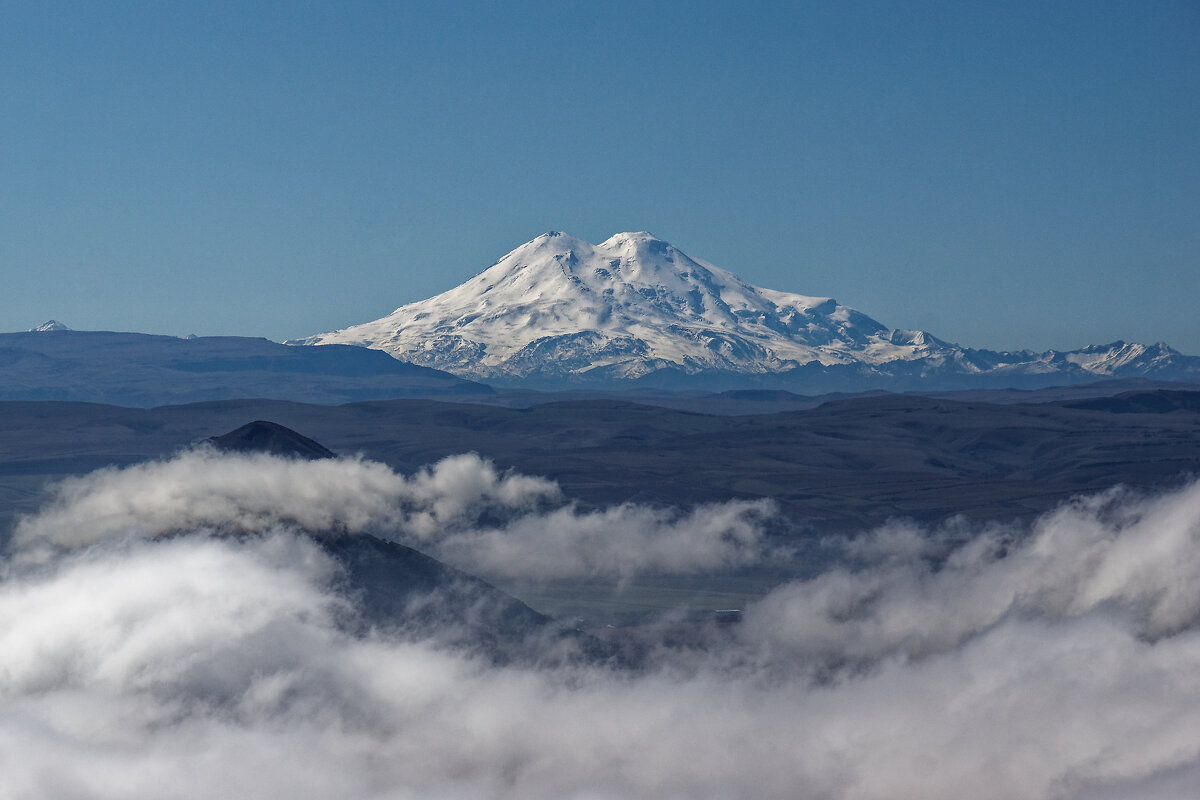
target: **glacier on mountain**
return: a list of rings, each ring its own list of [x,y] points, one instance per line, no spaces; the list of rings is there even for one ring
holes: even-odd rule
[[[687,385],[687,379],[720,376],[761,384],[791,378],[793,384],[825,389],[857,385],[872,378],[915,379],[993,376],[1011,381],[1014,376],[1118,377],[1186,364],[1199,377],[1200,367],[1161,343],[1152,347],[1122,342],[1065,353],[1001,352],[964,348],[918,330],[893,329],[832,299],[757,288],[730,272],[694,258],[647,232],[623,232],[595,245],[561,232],[548,232],[510,252],[492,266],[457,287],[429,299],[407,304],[378,320],[289,342],[296,345],[351,344],[384,350],[399,359],[484,381],[540,383],[649,382],[671,376],[677,385]]]

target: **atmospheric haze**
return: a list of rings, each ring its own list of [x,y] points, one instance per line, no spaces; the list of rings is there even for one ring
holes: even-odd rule
[[[66,481],[44,509],[18,523],[0,585],[0,792],[10,797],[563,798],[1034,798],[1179,797],[1200,781],[1200,547],[1200,482],[1154,496],[1112,492],[1071,501],[1025,529],[957,523],[932,531],[897,522],[858,538],[832,542],[839,564],[811,579],[788,582],[746,609],[742,624],[713,626],[682,643],[659,642],[644,667],[581,660],[566,666],[502,665],[410,633],[355,626],[356,602],[338,581],[340,568],[313,537],[376,534],[422,545],[461,567],[496,576],[628,575],[639,566],[620,551],[655,542],[655,571],[718,570],[768,557],[769,506],[733,503],[681,513],[628,505],[588,512],[567,501],[553,482],[497,470],[474,455],[455,456],[408,477],[361,458],[303,462],[262,455],[223,455],[202,448],[161,461]]]

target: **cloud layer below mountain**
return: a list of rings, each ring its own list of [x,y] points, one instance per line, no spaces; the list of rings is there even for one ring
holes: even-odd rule
[[[61,483],[48,508],[19,522],[14,537],[19,560],[45,560],[58,552],[124,536],[151,539],[190,530],[262,532],[284,524],[324,536],[369,532],[442,555],[459,567],[495,577],[537,579],[589,576],[628,577],[638,572],[688,573],[753,563],[768,555],[761,524],[775,513],[769,501],[738,501],[702,506],[687,513],[628,504],[590,512],[564,502],[557,484],[541,478],[497,471],[493,464],[471,453],[448,457],[407,477],[380,463],[354,458],[303,461],[258,454],[228,454],[201,447],[168,460],[99,471]]]
[[[1023,532],[990,525],[971,531],[893,525],[846,543],[843,567],[781,587],[747,611],[741,626],[715,626],[691,646],[660,644],[650,667],[636,673],[608,666],[497,667],[455,650],[395,634],[352,635],[353,604],[338,591],[338,568],[300,528],[317,520],[348,535],[385,523],[401,535],[449,547],[455,537],[584,538],[623,526],[670,538],[707,525],[743,548],[756,542],[757,509],[726,508],[674,515],[627,507],[586,514],[562,502],[552,483],[496,471],[485,462],[463,456],[407,478],[370,462],[285,462],[200,452],[155,465],[100,473],[66,485],[46,511],[22,522],[0,588],[0,792],[14,797],[585,798],[1046,798],[1181,797],[1200,780],[1200,483],[1151,499],[1115,492],[1070,503]],[[593,553],[582,561],[623,571]]]

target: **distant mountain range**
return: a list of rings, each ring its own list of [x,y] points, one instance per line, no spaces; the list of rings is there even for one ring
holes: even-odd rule
[[[994,351],[962,347],[922,331],[890,328],[836,300],[758,288],[722,269],[693,258],[647,232],[620,233],[597,246],[560,232],[548,232],[521,246],[464,284],[434,297],[403,306],[379,320],[287,343],[309,345],[347,344],[382,350],[401,360],[501,386],[560,388],[575,386],[615,386],[677,389],[784,388],[805,391],[858,391],[875,388],[936,390],[983,387],[1034,387],[1111,378],[1200,379],[1200,358],[1182,355],[1163,343],[1148,345],[1119,341],[1068,352]]]
[[[296,348],[254,337],[176,337],[129,333],[72,331],[53,321],[32,331],[0,334],[0,400],[70,400],[140,407],[242,398],[274,398],[304,402],[333,404],[392,397],[440,397],[459,398],[493,393],[489,387],[429,368],[401,362],[380,352],[356,347]]]
[[[724,500],[769,498],[813,535],[866,532],[893,518],[910,518],[932,525],[961,514],[974,519],[1031,518],[1076,495],[1102,492],[1117,484],[1154,490],[1176,486],[1200,473],[1200,391],[1154,388],[1098,397],[1082,387],[1048,403],[1044,392],[1030,393],[1026,403],[1012,403],[1015,393],[998,393],[1004,402],[989,402],[983,392],[960,399],[884,394],[846,398],[803,410],[741,408],[737,417],[671,409],[609,398],[566,400],[550,397],[521,409],[428,400],[389,400],[333,406],[245,399],[147,409],[72,403],[0,403],[0,549],[12,517],[41,507],[45,482],[105,467],[170,457],[178,448],[231,430],[214,444],[231,451],[255,450],[308,457],[324,453],[359,454],[409,475],[449,455],[472,451],[494,462],[497,468],[554,479],[567,497],[594,509],[629,503],[682,508]],[[233,431],[248,420],[269,420],[305,435],[264,433],[261,424]]]

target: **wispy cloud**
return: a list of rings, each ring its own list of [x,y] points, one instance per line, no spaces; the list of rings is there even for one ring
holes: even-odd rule
[[[645,571],[684,573],[752,563],[765,555],[761,523],[773,514],[773,504],[763,501],[705,505],[688,513],[630,505],[589,512],[563,500],[559,486],[543,478],[498,471],[492,463],[472,454],[454,455],[406,477],[377,462],[351,458],[304,461],[257,454],[223,454],[203,447],[168,460],[105,470],[64,481],[47,509],[19,521],[13,541],[19,560],[46,559],[54,552],[121,537],[155,538],[182,531],[202,529],[260,532],[285,524],[320,535],[369,532],[427,549],[464,568],[497,577],[560,578],[585,575],[628,576]]]

